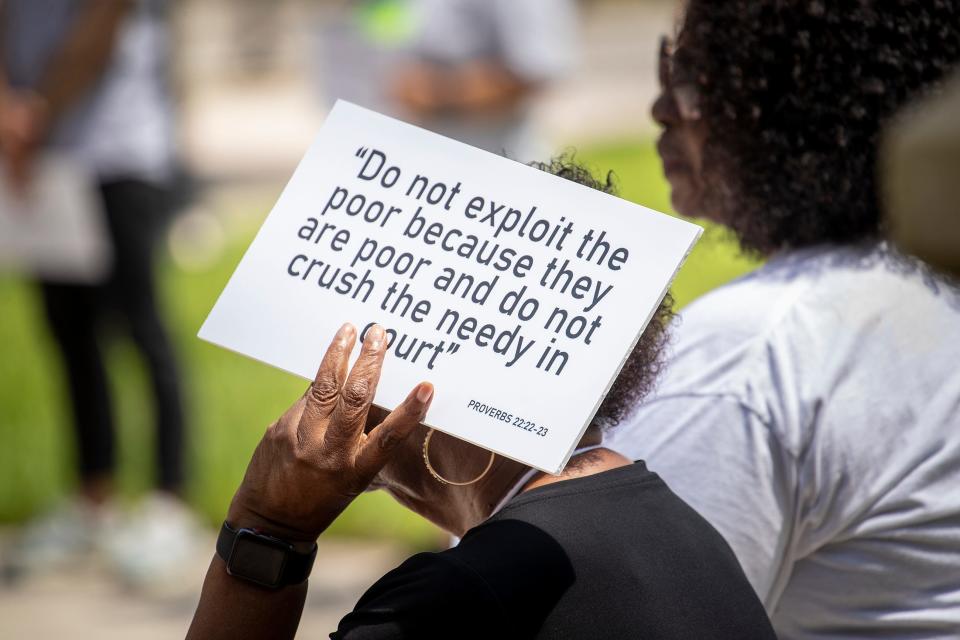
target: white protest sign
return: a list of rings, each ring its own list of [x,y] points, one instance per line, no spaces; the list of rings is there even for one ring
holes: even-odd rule
[[[427,421],[432,427],[547,472],[561,470],[701,231],[694,225],[341,101],[336,106],[243,258],[199,333],[202,338],[311,380],[334,333],[343,322],[352,322],[362,332],[374,322],[386,328],[390,345],[375,400],[386,409],[398,405],[419,381],[430,380],[437,388]]]

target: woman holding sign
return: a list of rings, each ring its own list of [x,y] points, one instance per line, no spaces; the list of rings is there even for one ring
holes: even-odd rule
[[[429,383],[418,384],[398,408],[386,415],[371,406],[387,349],[386,333],[376,324],[365,332],[359,357],[350,371],[347,363],[358,337],[356,328],[345,324],[334,338],[309,390],[266,432],[229,509],[188,638],[292,638],[296,632],[312,565],[324,566],[315,541],[359,493],[381,487],[407,507],[463,540],[444,552],[417,554],[373,584],[331,636],[337,640],[393,638],[706,638],[738,640],[774,638],[769,622],[728,546],[714,530],[646,468],[601,446],[602,429],[617,423],[655,382],[671,313],[669,296],[643,333],[563,473],[553,477],[421,425],[435,392]],[[548,170],[608,191],[572,165],[559,163]]]
[[[463,539],[456,548],[415,555],[371,586],[331,638],[624,638],[628,637],[753,639],[775,638],[760,604],[723,539],[646,468],[602,447],[599,428],[590,428],[562,475],[552,477],[420,425],[434,396],[431,384],[420,383],[400,406],[384,417],[370,410],[386,349],[385,331],[377,325],[368,331],[355,366],[348,372],[348,359],[357,339],[357,329],[345,324],[334,338],[309,390],[268,430],[256,451],[224,523],[188,638],[293,638],[307,591],[306,579],[317,555],[316,540],[357,495],[371,488],[384,488],[406,506]],[[633,357],[650,366],[667,313],[665,306]]]
[[[882,128],[911,99],[929,93],[960,59],[960,1],[798,2],[693,0],[675,44],[665,42],[661,57],[662,92],[652,111],[664,130],[658,146],[676,210],[731,226],[744,248],[771,258],[759,271],[708,294],[685,310],[673,358],[657,394],[617,436],[611,446],[648,461],[729,540],[771,616],[780,638],[958,638],[960,627],[960,303],[956,289],[884,243],[877,161]]]

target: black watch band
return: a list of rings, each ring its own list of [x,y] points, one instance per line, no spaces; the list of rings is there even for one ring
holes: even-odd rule
[[[217,540],[216,551],[226,564],[227,573],[231,575],[265,587],[275,589],[304,582],[310,574],[317,552],[316,543],[310,553],[303,553],[296,551],[291,543],[259,532],[254,529],[235,529],[224,521]]]

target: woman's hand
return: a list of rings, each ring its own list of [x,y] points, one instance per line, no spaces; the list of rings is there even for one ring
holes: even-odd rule
[[[348,324],[341,327],[327,351],[314,380],[304,395],[275,423],[269,427],[254,453],[242,483],[232,501],[227,520],[234,527],[254,528],[291,542],[313,543],[354,498],[366,489],[397,447],[415,428],[425,415],[433,395],[433,387],[428,383],[419,384],[398,407],[367,434],[364,428],[379,378],[386,349],[385,332],[376,325],[367,332],[359,357],[348,375],[348,360],[356,341],[356,329]]]

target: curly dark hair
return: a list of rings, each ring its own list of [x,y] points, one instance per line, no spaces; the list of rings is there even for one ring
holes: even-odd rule
[[[824,242],[848,243],[875,236],[882,230],[876,175],[878,138],[884,125],[905,103],[931,90],[960,59],[960,0],[690,0],[678,41],[675,64],[693,72],[700,94],[700,110],[709,132],[704,154],[704,177],[713,199],[745,248],[762,254]]]
[[[607,172],[603,179],[597,178],[589,166],[579,161],[576,155],[576,151],[571,149],[552,158],[546,162],[529,162],[530,166],[545,172],[588,187],[615,196],[619,196],[619,190],[615,173],[611,170]]]
[[[592,424],[603,430],[608,430],[618,425],[634,411],[638,405],[655,387],[665,363],[666,348],[670,340],[669,328],[674,317],[673,307],[675,302],[669,291],[661,302],[637,343],[627,358],[619,374],[599,407]]]
[[[654,389],[665,361],[666,347],[669,341],[669,327],[674,317],[672,296],[668,291],[633,349],[627,358],[619,374],[601,404],[591,424],[605,431],[621,423],[635,408],[640,401]],[[611,195],[618,195],[615,173],[608,171],[604,179],[597,179],[589,168],[577,160],[573,151],[552,158],[549,162],[531,162],[530,166]]]

